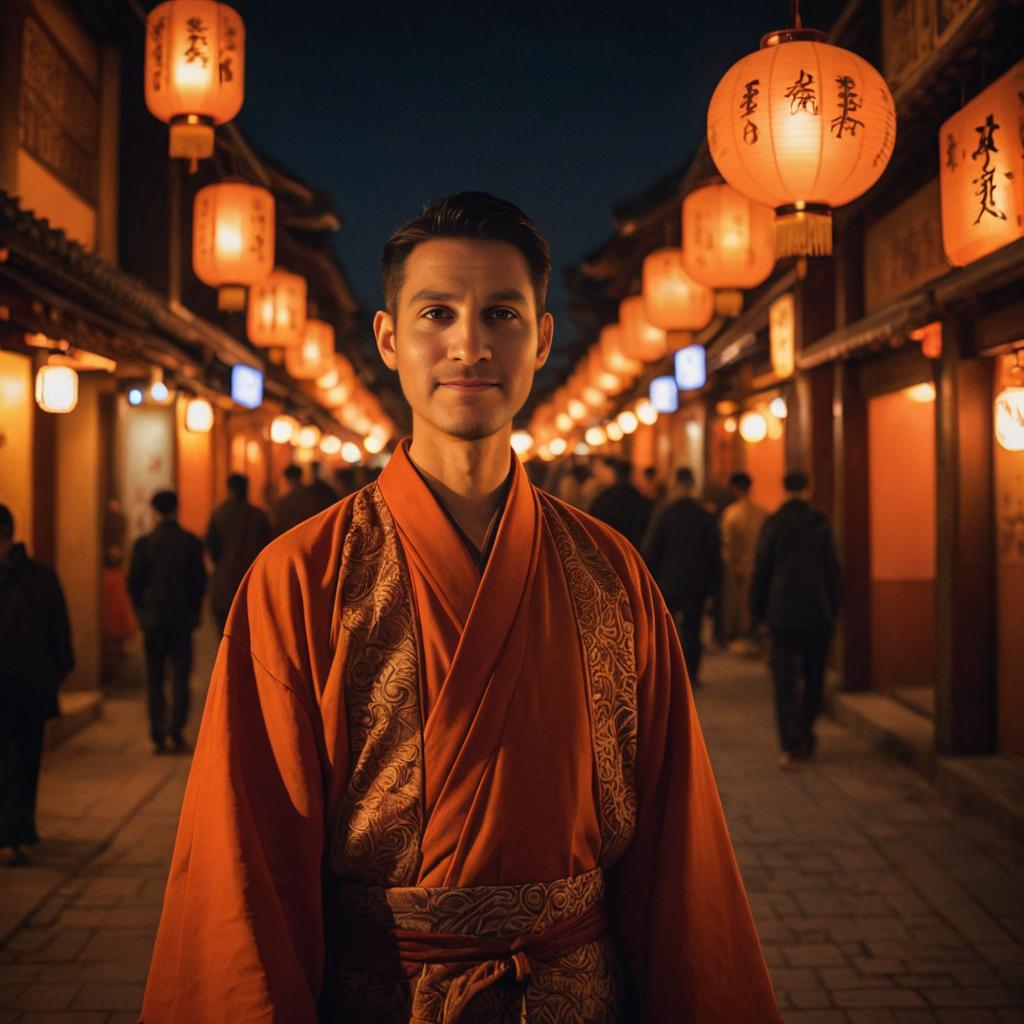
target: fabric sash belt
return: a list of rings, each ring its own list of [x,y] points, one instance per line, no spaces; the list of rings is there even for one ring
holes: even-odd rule
[[[342,943],[348,965],[360,970],[382,973],[395,969],[397,959],[407,973],[422,964],[419,986],[448,982],[439,1022],[413,1014],[408,1024],[456,1024],[471,1000],[510,973],[518,983],[527,983],[535,963],[547,964],[605,935],[610,927],[603,899],[576,916],[556,922],[541,932],[524,934],[511,939],[446,932],[428,932],[395,927],[381,928],[368,921],[352,921]],[[526,1021],[526,995],[523,989],[521,1020]]]

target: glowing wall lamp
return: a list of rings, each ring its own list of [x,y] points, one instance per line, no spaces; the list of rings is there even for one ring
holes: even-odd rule
[[[76,407],[78,399],[78,374],[71,366],[47,364],[41,367],[37,372],[35,380],[35,399],[41,410],[51,413],[69,413]]]
[[[684,391],[698,390],[704,386],[707,378],[706,363],[706,353],[704,347],[700,345],[691,345],[676,352],[674,358],[675,380],[679,390]]]
[[[649,399],[654,408],[658,413],[669,414],[675,413],[678,409],[678,386],[674,376],[661,376],[654,378],[651,382],[649,390]]]

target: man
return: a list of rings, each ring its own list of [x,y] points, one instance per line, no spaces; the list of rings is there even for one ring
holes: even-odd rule
[[[284,471],[286,492],[279,500],[274,511],[275,525],[278,534],[283,533],[323,510],[323,506],[303,484],[303,476],[301,466],[291,463]]]
[[[62,589],[54,571],[29,557],[24,544],[14,542],[14,520],[8,506],[0,504],[0,848],[10,848],[10,864],[17,866],[28,862],[21,846],[38,844],[35,817],[37,791],[46,720],[59,714],[57,695],[59,683],[74,667],[68,616]]]
[[[521,210],[483,193],[464,193],[433,203],[388,241],[383,256],[385,307],[374,319],[378,350],[398,376],[413,413],[413,442],[403,441],[376,482],[273,543],[257,560],[237,595],[217,662],[186,797],[144,1003],[143,1024],[248,1020],[378,1022],[617,1021],[778,1022],[777,1011],[723,818],[670,617],[635,552],[615,532],[532,487],[510,446],[512,420],[550,351],[553,323],[543,304],[550,264],[547,245]]]
[[[821,708],[823,683],[828,647],[839,605],[840,570],[835,544],[827,517],[809,505],[809,481],[805,473],[796,470],[785,475],[784,486],[789,498],[765,523],[759,544],[751,594],[751,606],[754,617],[769,624],[772,640],[771,663],[775,694],[776,714],[781,749],[778,764],[785,769],[812,754],[816,743],[813,727]],[[804,674],[802,692],[797,689],[797,660]]]
[[[732,474],[729,480],[730,491],[734,500],[723,511],[721,519],[723,577],[723,635],[725,642],[731,641],[731,649],[739,653],[748,654],[756,653],[757,649],[750,613],[750,588],[759,537],[767,512],[749,498],[753,479],[746,473],[741,471]]]
[[[133,546],[128,577],[128,588],[144,638],[151,737],[156,754],[166,753],[168,736],[176,753],[188,748],[182,732],[187,722],[190,701],[189,680],[192,664],[192,633],[199,625],[201,603],[207,580],[201,540],[177,523],[178,500],[175,492],[167,490],[155,493],[151,503],[159,522],[150,533],[138,539]],[[169,660],[172,672],[172,696],[169,719],[165,693],[165,671]]]
[[[653,503],[641,493],[631,482],[632,467],[627,460],[614,460],[613,468],[615,482],[597,496],[589,510],[591,515],[617,530],[636,548],[640,547],[647,528]]]
[[[339,500],[339,495],[334,489],[321,475],[322,467],[320,461],[312,461],[310,465],[311,481],[307,488],[317,512],[324,510]]]
[[[667,505],[652,524],[645,543],[644,557],[679,628],[683,651],[691,682],[696,686],[700,685],[700,666],[703,652],[701,634],[705,606],[708,599],[717,593],[720,574],[720,537],[714,517],[693,498],[695,479],[691,469],[683,467],[676,472],[677,500]]]
[[[606,456],[592,461],[590,468],[591,472],[589,477],[582,484],[580,490],[580,498],[581,504],[577,507],[582,511],[589,512],[598,496],[615,483],[615,467],[618,460],[612,456]]]
[[[273,531],[268,517],[264,511],[249,503],[247,499],[249,478],[242,474],[231,474],[227,481],[229,497],[213,511],[205,539],[205,547],[215,567],[210,580],[210,606],[219,630],[223,632],[234,595],[245,573],[257,555],[273,537]]]

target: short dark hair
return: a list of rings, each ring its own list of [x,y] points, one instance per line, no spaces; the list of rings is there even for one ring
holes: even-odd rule
[[[789,471],[784,477],[783,482],[784,489],[790,493],[798,493],[806,490],[809,484],[809,478],[807,474],[800,470]]]
[[[679,467],[676,472],[676,479],[678,483],[691,485],[695,483],[695,477],[693,471],[688,467]]]
[[[14,534],[14,519],[10,510],[6,505],[0,504],[0,537],[13,538]]]
[[[163,516],[171,515],[177,511],[178,505],[178,499],[176,493],[171,490],[163,490],[155,493],[152,498],[151,503],[152,508],[159,514]]]
[[[386,309],[394,317],[397,313],[398,296],[402,286],[407,259],[416,246],[423,242],[440,238],[459,238],[506,242],[520,251],[526,260],[535,293],[538,315],[544,310],[551,267],[551,258],[548,244],[527,215],[512,203],[482,191],[466,191],[426,203],[419,216],[399,228],[386,242],[381,257],[382,280]]]
[[[620,483],[624,483],[629,482],[632,472],[632,466],[629,460],[615,460],[613,467],[616,479]]]
[[[752,485],[752,479],[748,473],[741,471],[736,471],[729,478],[729,485],[744,493],[748,493]]]
[[[227,487],[230,492],[240,499],[246,499],[248,492],[249,480],[247,476],[243,474],[235,473],[229,476],[227,480]]]
[[[286,479],[296,481],[301,481],[302,477],[302,470],[299,465],[292,463],[286,467],[283,474]]]

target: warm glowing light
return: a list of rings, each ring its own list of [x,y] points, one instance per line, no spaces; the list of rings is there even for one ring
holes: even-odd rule
[[[585,440],[588,445],[592,447],[599,447],[605,443],[607,439],[607,435],[605,430],[599,426],[592,426],[585,432]]]
[[[896,136],[895,104],[883,76],[857,54],[823,42],[820,34],[798,30],[766,37],[760,49],[736,62],[717,85],[708,109],[707,134],[710,153],[720,173],[739,193],[776,210],[777,255],[828,255],[832,248],[831,209],[848,203],[872,187],[888,165]]]
[[[259,347],[290,346],[300,344],[303,339],[306,323],[307,283],[303,276],[276,269],[270,275],[250,289],[247,320],[247,332],[251,341]]]
[[[329,370],[317,377],[315,381],[317,387],[326,390],[330,389],[337,385],[340,379],[340,374],[337,366],[332,366]]]
[[[769,412],[777,419],[785,419],[788,414],[788,408],[785,399],[778,395],[769,402]]]
[[[567,433],[573,429],[575,422],[567,412],[562,412],[555,416],[555,425],[558,430]]]
[[[270,435],[273,442],[279,444],[286,444],[291,442],[298,430],[298,423],[293,417],[286,415],[280,415],[275,417],[271,424]]]
[[[685,426],[685,431],[688,438],[694,441],[696,441],[700,439],[702,432],[700,424],[693,420],[688,420]]]
[[[572,398],[567,403],[567,410],[568,414],[573,420],[577,422],[586,418],[588,414],[588,409],[585,403],[581,399]]]
[[[519,430],[513,432],[511,436],[511,445],[516,454],[522,456],[532,448],[534,442],[531,434],[526,431]]]
[[[299,447],[308,450],[315,448],[318,444],[321,438],[321,432],[319,428],[314,425],[307,425],[300,428],[297,435],[297,443]]]
[[[612,386],[621,390],[629,380],[636,377],[642,372],[643,364],[635,359],[628,356],[625,349],[622,328],[619,323],[606,325],[601,330],[596,348],[600,354],[600,364],[604,371],[613,377]],[[607,388],[600,382],[595,380],[594,383],[608,394],[615,393]]]
[[[725,182],[718,182],[696,189],[684,198],[682,209],[683,264],[693,279],[707,286],[722,289],[750,289],[758,286],[768,278],[775,264],[775,235],[773,210],[742,195]]]
[[[938,135],[943,246],[948,259],[955,266],[964,266],[1021,238],[1024,234],[1024,135],[1020,128],[1024,109],[1020,97],[1024,95],[1024,60],[1021,60],[944,123]]]
[[[657,410],[649,399],[643,398],[638,400],[634,408],[634,411],[639,423],[649,426],[654,425],[657,421],[659,414]]]
[[[162,380],[157,380],[150,386],[150,394],[153,399],[158,402],[163,402],[167,400],[169,396],[169,390],[166,385]]]
[[[936,390],[933,382],[924,382],[908,388],[903,391],[908,399],[916,403],[923,404],[934,402],[936,399]]]
[[[327,434],[321,440],[319,446],[321,452],[328,456],[333,456],[338,455],[341,451],[343,446],[343,442],[337,435]]]
[[[295,380],[314,380],[333,366],[335,335],[333,326],[325,321],[312,318],[306,320],[301,342],[285,350],[285,369]]]
[[[666,330],[699,330],[708,324],[714,314],[714,298],[712,290],[694,280],[685,270],[682,249],[664,248],[649,253],[643,261],[642,270],[644,312],[647,319],[653,326]]]
[[[359,446],[353,442],[349,441],[344,443],[341,450],[342,459],[350,464],[360,463],[362,457],[362,452]]]
[[[586,385],[581,390],[581,400],[591,409],[596,409],[602,407],[606,401],[604,392],[600,389],[590,385]]]
[[[650,402],[658,413],[671,414],[678,410],[678,389],[675,377],[671,376],[662,376],[654,378],[651,382],[649,389]]]
[[[622,440],[624,436],[624,432],[616,421],[610,421],[605,426],[605,430],[608,440],[613,442],[617,442]]]
[[[209,0],[168,0],[153,8],[146,20],[145,67],[145,101],[150,112],[160,120],[170,123],[170,155],[194,160],[212,156],[214,143],[214,125],[230,121],[240,110],[244,95],[244,24],[236,11],[226,5]]]
[[[364,438],[363,445],[367,452],[375,455],[382,451],[386,445],[387,439],[378,433],[371,433]]]
[[[210,402],[202,398],[192,398],[187,403],[185,413],[185,426],[187,430],[197,433],[207,433],[212,430],[214,423],[214,411]]]
[[[739,405],[736,401],[730,400],[719,400],[715,406],[715,412],[719,415],[726,416],[731,415],[739,411]]]
[[[942,351],[942,326],[940,321],[934,321],[910,332],[910,338],[921,343],[922,354],[928,359],[937,359],[941,357]]]
[[[549,443],[548,448],[552,455],[557,457],[563,455],[567,449],[567,443],[565,439],[561,438],[555,438]]]
[[[786,292],[771,303],[769,310],[769,335],[771,359],[773,371],[779,378],[791,377],[795,370],[795,333],[796,329],[795,298],[793,292]]]
[[[618,425],[625,435],[633,434],[638,428],[639,424],[639,419],[633,411],[629,410],[625,410],[615,419]]]
[[[38,369],[35,380],[35,400],[40,409],[49,413],[69,413],[76,407],[78,399],[78,374],[74,368],[61,365],[45,365]]]
[[[723,428],[725,432],[731,434],[736,432],[738,427],[736,419],[731,416],[723,421]]]
[[[675,380],[679,390],[686,391],[698,390],[704,386],[707,378],[706,363],[706,352],[703,346],[695,344],[681,349],[674,354],[674,362]]]
[[[623,354],[632,361],[643,363],[657,361],[667,353],[667,338],[665,330],[650,322],[646,314],[644,295],[635,295],[624,299],[619,305],[619,320],[621,331],[621,344]]]
[[[144,397],[142,390],[137,387],[133,387],[128,392],[127,398],[130,405],[133,406],[137,406],[142,404]]]
[[[768,421],[762,413],[755,411],[747,411],[739,419],[739,432],[744,441],[751,443],[757,443],[763,441],[768,435]]]
[[[1009,386],[998,393],[994,405],[994,426],[996,439],[1003,448],[1010,451],[1024,451],[1024,386]]]

